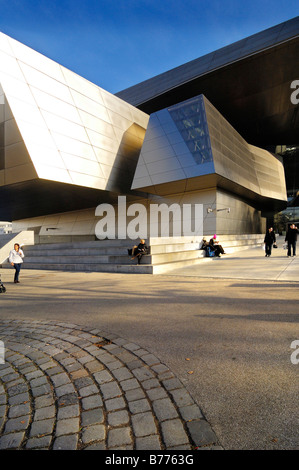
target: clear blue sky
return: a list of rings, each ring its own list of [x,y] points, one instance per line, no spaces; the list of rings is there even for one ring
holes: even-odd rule
[[[299,15],[299,0],[279,0],[154,0],[0,0],[0,31],[16,39],[109,91],[114,93],[236,41]]]

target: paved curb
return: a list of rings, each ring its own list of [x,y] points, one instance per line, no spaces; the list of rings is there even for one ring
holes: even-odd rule
[[[0,337],[5,347],[5,363],[0,365],[0,449],[107,450],[163,450],[222,449],[212,429],[199,408],[183,385],[167,367],[155,356],[139,346],[115,335],[99,330],[56,321],[13,321],[0,321]]]

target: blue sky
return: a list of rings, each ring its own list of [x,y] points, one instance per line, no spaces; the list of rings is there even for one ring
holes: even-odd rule
[[[236,41],[299,15],[299,0],[282,1],[278,0],[187,0],[31,0],[0,0],[0,31],[16,39],[109,91],[114,93]]]

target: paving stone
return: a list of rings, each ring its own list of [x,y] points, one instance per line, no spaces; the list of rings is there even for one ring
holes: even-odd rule
[[[141,437],[157,433],[157,431],[154,419],[152,413],[148,412],[144,413],[137,414],[132,416],[132,424],[135,436],[137,437]]]
[[[183,388],[182,384],[177,378],[173,378],[173,379],[164,380],[163,383],[164,387],[168,390],[172,390],[180,388]]]
[[[128,402],[133,401],[135,401],[142,398],[145,398],[145,394],[143,390],[139,387],[134,389],[133,389],[125,392],[125,396],[128,401]]]
[[[82,409],[85,410],[93,409],[103,405],[103,402],[101,397],[98,393],[97,395],[88,396],[88,397],[82,399]]]
[[[122,393],[119,387],[116,382],[110,382],[106,384],[102,384],[100,387],[104,397],[105,400],[109,399],[114,398],[118,396],[122,395]]]
[[[128,412],[125,410],[122,410],[118,411],[112,412],[108,414],[108,424],[111,426],[119,426],[124,425],[129,423],[130,418]]]
[[[73,435],[61,436],[56,438],[54,442],[53,449],[54,450],[75,450],[77,449],[78,439],[78,434],[71,434]]]
[[[43,385],[47,385],[48,383],[47,377],[43,376],[31,380],[30,382],[30,386],[33,387],[37,387]]]
[[[84,387],[79,390],[79,394],[81,397],[85,397],[93,395],[99,392],[99,391],[96,385],[93,384],[86,387]]]
[[[40,408],[35,411],[34,418],[35,421],[43,420],[45,419],[52,418],[56,415],[56,411],[55,406],[51,405],[53,406],[43,407],[45,408]]]
[[[119,361],[117,360],[106,364],[107,369],[111,370],[109,371],[113,371],[115,370],[123,367],[123,364]]]
[[[54,404],[54,397],[51,395],[44,395],[46,396],[36,397],[34,401],[35,405],[35,409],[42,408],[49,406],[53,404]]]
[[[154,355],[150,354],[147,354],[142,356],[142,359],[147,365],[152,366],[155,364],[159,364],[160,362]]]
[[[154,371],[158,374],[160,374],[164,373],[169,372],[169,369],[163,364],[159,364],[155,365],[151,365],[153,366],[151,367],[153,371]]]
[[[54,419],[44,419],[46,420],[35,421],[32,423],[30,431],[30,437],[34,437],[41,436],[47,434],[51,434],[53,430],[54,424]]]
[[[118,398],[112,399],[105,401],[105,404],[107,411],[111,411],[115,410],[115,411],[123,408],[127,405],[126,404],[122,396]]]
[[[132,443],[132,441],[131,432],[129,427],[124,427],[122,428],[112,429],[108,431],[108,448],[118,448],[121,446],[127,445]]]
[[[78,403],[77,405],[71,405],[60,407],[58,410],[57,419],[60,420],[70,418],[78,417],[80,415],[80,411]]]
[[[100,424],[96,425],[94,425],[83,428],[82,433],[82,442],[85,444],[89,443],[93,441],[100,441],[105,439],[105,426]]]
[[[184,444],[188,444],[189,440],[181,421],[178,419],[174,419],[172,420],[161,422],[161,426],[163,438],[166,447],[171,447]]]
[[[120,367],[122,368],[115,369],[113,372],[113,376],[119,381],[121,381],[133,378],[133,376],[131,372],[125,367]]]
[[[160,385],[159,381],[156,379],[150,379],[143,382],[142,385],[145,390],[149,390],[150,389],[159,387]]]
[[[0,438],[0,450],[3,449],[15,449],[19,448],[23,440],[24,440],[25,434],[24,432],[13,432],[15,433],[6,434],[1,437]]]
[[[29,402],[24,404],[14,405],[9,408],[8,418],[14,418],[27,415],[30,414],[31,410]]]
[[[196,446],[200,447],[205,446],[211,446],[217,444],[217,438],[214,432],[208,422],[204,420],[200,420],[196,421],[192,421],[187,424],[189,431],[194,442]]]
[[[51,379],[55,387],[58,387],[62,385],[68,384],[71,382],[69,377],[66,373],[62,372],[62,373],[55,375],[52,376]]]
[[[63,385],[55,388],[55,392],[57,397],[62,397],[62,396],[74,393],[75,391],[74,387],[72,383],[68,383],[70,384]]]
[[[62,396],[58,398],[58,406],[66,406],[68,405],[77,404],[79,399],[78,400],[78,395],[75,393],[71,393]]]
[[[80,426],[79,422],[79,418],[70,418],[66,419],[62,419],[57,421],[56,428],[56,436],[71,434],[78,432],[79,432],[79,428]]]
[[[157,435],[152,435],[150,436],[143,437],[139,438],[136,438],[136,450],[160,450],[163,448],[162,447],[159,440],[159,436]]]
[[[130,351],[134,351],[139,349],[141,348],[137,345],[133,343],[128,343],[126,344],[125,344],[122,346],[126,349]]]
[[[178,414],[174,406],[169,398],[166,398],[154,401],[153,402],[153,408],[156,415],[159,421],[163,421],[178,417]]]
[[[140,387],[139,386],[139,384],[137,380],[135,379],[129,379],[121,382],[121,386],[124,391],[126,391]]]
[[[93,360],[93,361],[86,364],[86,368],[92,373],[95,373],[100,371],[104,369],[104,366],[98,361]]]
[[[26,444],[26,449],[41,449],[41,448],[45,449],[49,447],[51,443],[52,437],[51,435],[47,435],[49,436],[35,437],[28,439],[27,443]]]
[[[156,376],[151,371],[144,367],[140,368],[139,368],[132,370],[132,372],[137,379],[137,380],[141,382],[147,380],[154,378]]]
[[[88,376],[88,374],[87,370],[83,369],[79,369],[79,370],[71,372],[70,374],[73,380],[75,380],[79,378],[82,378]]]
[[[132,401],[128,404],[130,412],[133,414],[140,413],[148,411],[152,410],[151,409],[150,405],[147,399],[142,399],[140,400]]]
[[[26,383],[21,383],[21,384],[14,386],[10,388],[9,389],[9,396],[20,395],[18,394],[24,393],[28,391],[28,387]]]
[[[7,433],[19,431],[27,429],[29,425],[30,419],[30,415],[26,416],[24,416],[17,418],[12,419],[8,419],[5,425],[5,433]]]
[[[104,415],[103,410],[102,408],[98,408],[91,410],[87,411],[83,411],[81,414],[81,420],[82,426],[86,426],[95,424],[99,424],[103,423],[104,419]]]
[[[147,394],[150,400],[152,401],[157,400],[162,398],[166,398],[168,396],[164,388],[160,387],[156,387],[158,388],[154,388],[147,390]]]
[[[97,383],[102,384],[112,381],[113,381],[113,377],[108,371],[104,370],[93,374],[94,377]]]
[[[172,394],[173,399],[179,408],[180,407],[195,404],[192,398],[188,392],[184,389],[180,388],[182,389],[174,390],[170,391],[171,396]]]
[[[94,383],[91,377],[82,377],[74,380],[74,384],[76,388],[76,389],[80,389],[86,387],[90,385],[93,385]]]
[[[5,404],[7,400],[6,394],[1,394],[0,397],[0,405]],[[22,401],[19,397],[28,395],[26,394],[21,394],[16,396],[16,401],[14,403],[10,402],[12,404],[17,404],[22,403]],[[12,397],[8,400],[11,400],[15,397]]]
[[[195,405],[184,406],[186,407],[179,408],[179,411],[182,417],[185,421],[188,421],[203,418],[202,414],[198,406],[194,404]]]
[[[24,402],[29,401],[29,395],[27,391],[26,393],[24,393],[10,397],[8,401],[9,405],[24,404]],[[1,403],[1,395],[0,397],[0,405]]]
[[[51,393],[51,388],[49,384],[45,385],[44,385],[37,387],[35,387],[31,389],[31,392],[34,397],[37,397]]]

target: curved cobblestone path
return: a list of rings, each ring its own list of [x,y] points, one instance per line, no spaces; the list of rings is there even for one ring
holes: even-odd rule
[[[151,450],[208,448],[219,449],[215,435],[191,396],[172,372],[153,355],[138,346],[119,337],[102,331],[71,324],[51,321],[15,321],[0,321],[0,337],[5,347],[5,361],[0,366],[0,449],[38,449],[71,450],[96,449],[103,450],[118,449]]]

